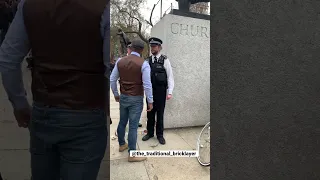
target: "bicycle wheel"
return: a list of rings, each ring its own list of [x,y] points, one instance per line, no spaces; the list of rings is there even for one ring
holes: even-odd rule
[[[206,124],[200,133],[197,143],[197,147],[198,149],[199,155],[197,158],[198,162],[203,166],[209,166],[210,164],[210,122]]]

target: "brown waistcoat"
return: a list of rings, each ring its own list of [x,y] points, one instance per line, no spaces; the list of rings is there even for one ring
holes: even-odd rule
[[[32,53],[34,60],[34,65],[32,75],[32,88],[33,98],[35,102],[42,103],[46,105],[72,109],[106,108],[106,96],[108,91],[107,80],[104,76],[105,69],[103,61],[103,54],[102,50],[103,44],[103,39],[100,30],[101,17],[107,1],[95,0],[90,1],[86,0],[26,0],[23,8],[25,25],[31,45]]]
[[[128,55],[130,56],[126,56],[119,60],[118,64],[117,62],[117,67],[119,72],[120,78],[120,88],[121,94],[132,96],[143,96],[143,90],[142,73],[141,69],[144,62],[144,59],[140,57],[133,55]]]

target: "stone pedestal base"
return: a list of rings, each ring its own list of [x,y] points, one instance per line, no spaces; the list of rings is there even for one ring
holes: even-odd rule
[[[169,59],[173,68],[175,84],[173,95],[173,99],[167,101],[164,120],[164,124],[165,128],[172,128],[194,126],[201,126],[210,121],[210,21],[207,19],[193,18],[179,15],[167,14],[151,29],[151,37],[157,37],[163,40],[163,48],[162,53],[168,56]]]

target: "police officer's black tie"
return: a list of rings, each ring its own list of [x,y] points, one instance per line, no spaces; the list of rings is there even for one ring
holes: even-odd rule
[[[154,63],[158,62],[157,61],[157,57],[155,55],[154,59]]]

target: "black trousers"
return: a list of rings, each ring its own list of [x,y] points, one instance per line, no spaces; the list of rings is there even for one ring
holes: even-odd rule
[[[153,90],[153,97],[154,101],[153,106],[153,110],[147,113],[147,127],[148,135],[152,136],[154,135],[154,131],[155,121],[157,122],[156,124],[156,133],[157,137],[163,137],[164,121],[164,119],[163,119],[166,101],[167,89],[166,87],[154,87]]]
[[[1,175],[1,172],[0,174],[0,180],[4,180],[3,179]]]

